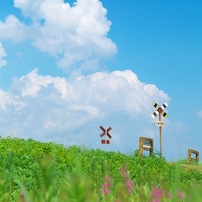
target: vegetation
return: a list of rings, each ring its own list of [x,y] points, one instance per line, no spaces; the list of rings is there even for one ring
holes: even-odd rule
[[[151,157],[139,158],[136,150],[131,154],[127,155],[116,152],[105,152],[101,150],[88,149],[84,147],[72,146],[66,148],[60,144],[38,142],[31,139],[26,140],[22,139],[9,137],[5,138],[0,138],[0,201],[44,202],[60,202],[64,201],[81,202],[109,201],[124,202],[131,201],[138,202],[152,202],[183,201],[202,202],[202,166],[199,164],[189,165],[183,160],[174,163],[170,163],[156,155]]]

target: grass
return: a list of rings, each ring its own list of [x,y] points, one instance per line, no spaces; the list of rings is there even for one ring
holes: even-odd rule
[[[75,146],[65,147],[60,144],[38,142],[31,139],[27,140],[9,137],[5,138],[0,138],[0,201],[21,201],[25,202],[60,201],[90,202],[101,201],[112,202],[127,201],[133,202],[184,201],[202,202],[202,167],[201,163],[188,165],[186,160],[180,160],[176,162],[170,163],[156,155],[151,157],[139,158],[136,151],[126,155],[119,152],[105,152],[101,150]]]

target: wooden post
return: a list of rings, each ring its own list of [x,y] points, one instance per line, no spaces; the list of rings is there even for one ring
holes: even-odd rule
[[[139,151],[138,155],[139,157],[142,156],[143,148],[142,144],[143,146],[143,138],[141,136],[139,139]]]

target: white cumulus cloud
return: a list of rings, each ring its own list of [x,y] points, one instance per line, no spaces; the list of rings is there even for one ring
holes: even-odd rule
[[[202,119],[202,111],[198,111],[197,114],[198,117]]]
[[[170,127],[167,129],[166,129],[169,134],[175,134],[177,137],[177,135],[181,135],[187,133],[190,129],[190,128],[187,124],[177,121],[171,121],[173,122],[168,121],[167,125]]]
[[[6,54],[3,46],[1,42],[0,43],[0,68],[8,63],[3,59],[2,58],[6,56]]]
[[[116,54],[117,50],[116,46],[107,35],[110,29],[111,23],[106,17],[107,11],[99,0],[77,0],[71,7],[69,3],[66,3],[62,0],[14,0],[14,6],[22,11],[22,15],[30,20],[31,24],[26,24],[22,22],[16,17],[12,15],[7,16],[5,22],[0,21],[0,39],[10,39],[16,42],[18,42],[28,38],[32,40],[32,44],[38,48],[43,52],[45,52],[57,58],[58,65],[65,71],[73,70],[79,68],[81,72],[85,70],[92,71],[98,68],[102,61]]]

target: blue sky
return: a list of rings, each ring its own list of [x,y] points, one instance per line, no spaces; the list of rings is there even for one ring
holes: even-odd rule
[[[202,153],[201,141],[202,115],[202,67],[202,2],[198,0],[194,1],[134,1],[80,0],[76,1],[50,0],[0,0],[0,109],[1,113],[0,124],[0,135],[5,137],[12,133],[13,137],[30,138],[42,141],[52,141],[66,145],[76,144],[94,148],[104,149],[99,136],[101,132],[98,126],[111,127],[112,140],[107,149],[129,153],[138,148],[139,136],[152,137],[155,143],[155,149],[159,151],[159,132],[154,120],[150,116],[156,109],[151,105],[154,100],[160,105],[167,101],[169,107],[164,110],[169,114],[169,119],[164,119],[165,123],[163,130],[163,155],[168,160],[176,160],[180,158],[187,158],[187,152],[189,148],[197,150]]]

